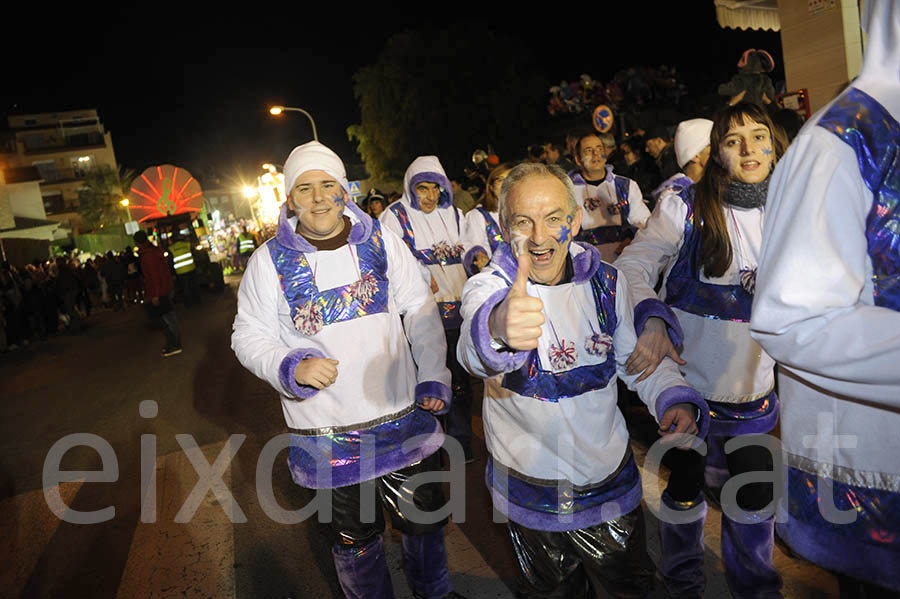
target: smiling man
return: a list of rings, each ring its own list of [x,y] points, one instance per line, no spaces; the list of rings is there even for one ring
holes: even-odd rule
[[[483,418],[489,457],[485,476],[497,510],[509,517],[508,529],[521,569],[519,597],[579,597],[587,579],[596,594],[602,586],[615,596],[642,597],[647,593],[652,575],[645,545],[640,476],[630,449],[624,419],[617,407],[617,376],[637,391],[658,420],[664,440],[686,447],[694,439],[681,434],[705,435],[707,409],[703,398],[685,383],[673,361],[667,359],[653,375],[640,382],[623,369],[636,340],[632,317],[633,309],[625,280],[589,244],[571,243],[583,220],[571,181],[559,167],[531,163],[517,165],[508,175],[500,193],[500,220],[506,242],[497,247],[490,264],[465,285],[462,310],[464,321],[457,357],[472,374],[486,379]]]
[[[448,351],[447,364],[452,376],[452,393],[453,399],[447,419],[446,432],[462,444],[467,463],[473,460],[471,414],[472,392],[468,375],[459,365],[455,357],[461,319],[459,312],[461,293],[467,277],[464,262],[471,263],[478,252],[483,250],[467,241],[467,222],[460,210],[453,205],[453,188],[438,158],[434,156],[421,156],[412,162],[404,176],[404,195],[387,208],[380,218],[385,227],[400,236],[420,264],[423,277],[430,286],[438,306],[444,327]]]
[[[577,240],[592,244],[599,250],[602,258],[609,262],[614,261],[621,249],[634,235],[635,230],[643,227],[651,213],[644,202],[641,190],[635,181],[613,173],[613,167],[606,162],[611,150],[596,133],[588,133],[580,136],[576,144],[575,157],[579,170],[570,174],[575,187],[577,201],[584,211],[583,226]]]
[[[444,504],[438,483],[420,485],[410,494],[403,485],[412,475],[440,468],[436,452],[444,438],[433,414],[446,412],[450,399],[450,375],[444,364],[446,349],[435,304],[413,258],[400,240],[350,202],[344,165],[334,152],[315,141],[295,148],[285,163],[285,187],[290,197],[281,210],[277,234],[252,255],[240,286],[231,346],[242,364],[279,392],[286,423],[292,433],[289,464],[293,480],[303,488],[332,488],[333,557],[341,587],[348,598],[393,597],[381,539],[385,523],[381,508],[374,510],[374,522],[363,515],[373,511],[374,485],[395,529],[401,530],[407,577],[416,597],[452,597],[442,531],[447,519],[431,524],[416,523],[406,513],[411,506],[430,513]]]

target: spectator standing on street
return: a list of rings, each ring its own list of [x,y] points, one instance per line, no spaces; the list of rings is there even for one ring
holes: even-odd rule
[[[145,282],[145,296],[151,303],[151,312],[160,317],[164,325],[166,344],[161,353],[164,358],[182,352],[180,331],[173,300],[174,292],[174,285],[168,262],[162,250],[150,243],[145,232],[140,229],[132,236],[138,247],[141,266]]]
[[[245,270],[250,257],[256,247],[256,243],[254,237],[249,232],[246,226],[244,226],[237,239],[238,249],[240,264],[240,268],[242,272]]]

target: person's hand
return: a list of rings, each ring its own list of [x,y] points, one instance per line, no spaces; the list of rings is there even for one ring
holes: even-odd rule
[[[425,397],[420,405],[424,409],[433,412],[439,412],[444,409],[445,405],[444,401],[440,399],[433,397]]]
[[[518,351],[536,349],[541,333],[541,326],[545,320],[543,313],[543,304],[541,300],[527,295],[526,286],[530,270],[530,256],[526,251],[518,255],[518,266],[515,280],[506,297],[492,312],[489,319],[491,337],[501,341],[508,347]]]
[[[699,430],[696,420],[696,409],[692,404],[683,403],[673,405],[663,413],[658,432],[661,436],[661,440],[665,443],[674,445],[679,449],[686,450],[690,448]]]
[[[298,384],[310,386],[320,390],[329,386],[335,382],[338,374],[337,367],[339,361],[326,358],[309,357],[302,360],[296,367],[294,373],[294,378]]]
[[[160,303],[159,297],[154,297],[152,298],[151,299],[151,304],[154,306],[158,307]]]
[[[430,284],[430,288],[433,294],[434,294],[438,293],[439,289],[439,287],[435,279],[432,274]]]
[[[627,374],[632,375],[643,372],[636,382],[642,381],[653,373],[666,355],[672,358],[677,364],[682,365],[686,364],[672,344],[667,331],[667,325],[662,319],[655,317],[648,318],[633,350],[625,364]]]
[[[489,262],[488,256],[483,252],[478,252],[475,256],[473,261],[474,265],[478,268],[479,271],[483,269]]]

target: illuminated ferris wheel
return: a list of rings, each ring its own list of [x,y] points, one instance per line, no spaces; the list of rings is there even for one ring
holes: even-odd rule
[[[130,210],[133,217],[140,222],[144,222],[178,214],[202,212],[203,198],[201,186],[186,169],[167,164],[147,168],[143,173],[134,180],[130,192]]]

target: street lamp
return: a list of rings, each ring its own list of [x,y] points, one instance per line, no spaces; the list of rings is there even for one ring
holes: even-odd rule
[[[130,203],[129,198],[125,197],[120,202],[121,205],[126,208],[126,209],[128,216],[128,220],[130,223],[133,219],[130,210]]]
[[[277,116],[281,115],[285,111],[299,112],[305,115],[309,120],[312,126],[314,140],[318,141],[316,126],[313,117],[306,111],[300,108],[283,106],[272,106],[269,110],[270,114]]]

